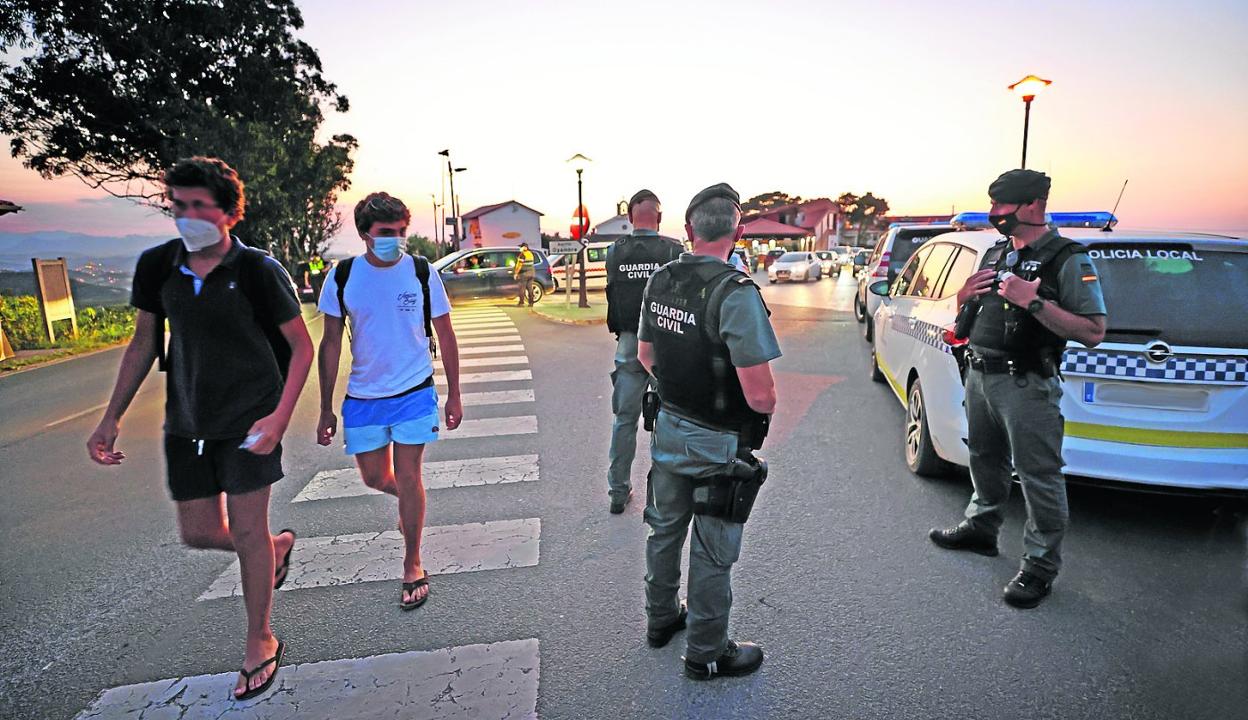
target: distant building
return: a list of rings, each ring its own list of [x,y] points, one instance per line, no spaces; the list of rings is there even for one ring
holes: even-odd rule
[[[540,218],[544,214],[514,200],[501,203],[479,207],[463,215],[464,229],[464,247],[507,246],[517,246],[524,241],[532,247],[541,247]]]
[[[837,234],[841,224],[840,207],[832,200],[825,198],[818,199],[776,207],[749,213],[741,219],[743,223],[759,220],[766,220],[804,230],[802,234],[812,238],[810,245],[811,249],[826,249],[837,244]]]
[[[634,229],[626,214],[616,216],[593,227],[590,233],[590,241],[595,242],[610,242],[632,233]]]

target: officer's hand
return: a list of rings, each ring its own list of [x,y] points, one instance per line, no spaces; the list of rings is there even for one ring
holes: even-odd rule
[[[963,305],[972,298],[988,293],[991,289],[997,271],[990,268],[975,273],[969,277],[967,281],[958,293],[958,300],[959,306]]]
[[[1038,297],[1039,277],[1032,281],[1026,281],[1016,275],[1012,275],[1001,283],[999,294],[1007,301],[1017,306],[1025,308],[1030,302]]]

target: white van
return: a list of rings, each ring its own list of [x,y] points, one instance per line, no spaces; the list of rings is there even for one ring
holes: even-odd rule
[[[610,242],[589,242],[586,249],[586,288],[591,289],[606,289],[606,259],[607,249],[614,243]],[[554,255],[550,256],[551,271],[560,287],[565,283],[567,269],[566,264],[571,262],[571,286],[574,292],[579,288],[579,282],[580,274],[577,253],[567,255]]]

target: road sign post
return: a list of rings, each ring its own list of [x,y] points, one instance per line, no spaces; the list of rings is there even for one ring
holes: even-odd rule
[[[548,250],[550,255],[572,255],[580,252],[586,245],[583,241],[573,240],[550,240]],[[565,305],[570,306],[571,282],[571,262],[564,263],[565,275]]]

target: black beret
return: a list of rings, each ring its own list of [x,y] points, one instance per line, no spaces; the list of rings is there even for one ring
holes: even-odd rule
[[[629,212],[639,203],[650,200],[659,203],[659,198],[651,191],[647,189],[643,189],[638,191],[629,199],[627,207]]]
[[[720,198],[730,200],[740,211],[740,202],[738,193],[727,183],[718,183],[702,190],[692,198],[687,208],[685,216],[686,222],[689,222],[691,215],[695,208],[712,199]]]
[[[992,201],[1013,204],[1025,204],[1041,198],[1047,199],[1050,191],[1051,179],[1043,173],[1034,170],[1016,169],[1002,174],[989,186],[988,193]]]

